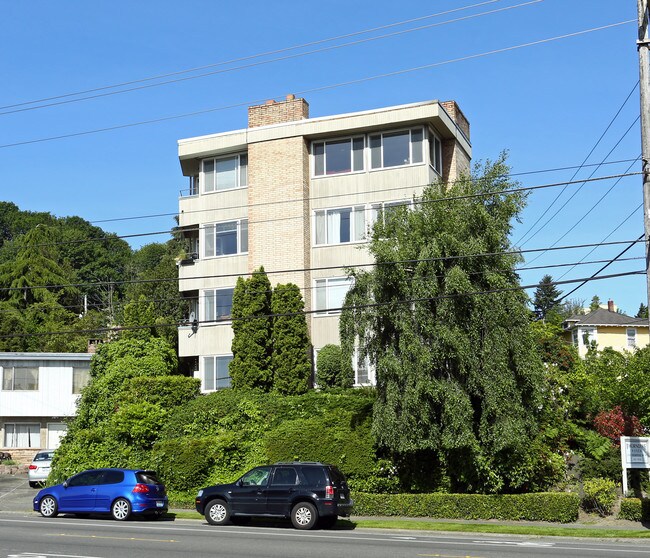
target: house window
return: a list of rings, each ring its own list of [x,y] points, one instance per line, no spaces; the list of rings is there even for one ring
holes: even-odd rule
[[[353,359],[353,367],[355,375],[355,385],[359,386],[368,385],[374,385],[375,381],[375,377],[374,368],[371,364],[368,357],[362,355],[358,348],[355,348]]]
[[[4,447],[9,448],[40,448],[40,424],[36,423],[5,423],[4,428]]]
[[[74,367],[73,370],[72,393],[75,394],[80,394],[83,388],[89,383],[90,379],[90,372],[89,368]]]
[[[357,206],[337,209],[319,210],[315,212],[315,245],[348,243],[350,242],[361,241],[364,239],[366,230],[365,223],[365,210],[364,206]]]
[[[248,252],[248,219],[205,225],[205,242],[204,240],[205,257],[210,257],[232,255]]]
[[[388,168],[419,163],[423,162],[423,128],[414,128],[412,129],[378,134],[369,136],[369,141],[371,169]]]
[[[580,328],[580,340],[584,346],[588,347],[591,345],[596,343],[597,339],[597,332],[596,328],[592,327]]]
[[[316,142],[312,143],[312,150],[314,162],[314,176],[322,176],[355,172],[364,170],[364,136],[359,137],[349,138],[339,140]]]
[[[636,328],[627,328],[626,332],[627,340],[627,346],[630,347],[635,347],[637,346],[636,341]]]
[[[409,200],[399,200],[401,201],[384,202],[371,205],[369,222],[371,228],[379,217],[383,219],[384,223],[390,219],[391,214],[393,214],[396,208],[403,207],[412,208],[412,202]]]
[[[353,283],[353,279],[349,277],[336,277],[334,278],[319,279],[315,281],[315,308],[318,314],[333,314],[340,313],[346,295]]]
[[[572,331],[572,342],[575,347],[578,347],[579,345],[579,336],[577,328]]]
[[[204,391],[214,391],[230,387],[231,383],[229,372],[229,365],[233,358],[231,355],[227,356],[203,357],[204,369]]]
[[[38,391],[39,369],[37,368],[17,367],[8,367],[3,369],[3,390],[8,391]]]
[[[429,162],[430,164],[438,174],[442,175],[442,147],[441,140],[429,129]]]
[[[232,313],[233,288],[228,288],[224,289],[204,290],[204,321],[213,321],[229,319]]]
[[[247,166],[248,158],[246,153],[232,156],[208,159],[202,160],[202,172],[203,176],[200,181],[203,185],[203,189],[204,193],[228,190],[238,188],[242,188],[247,186]]]

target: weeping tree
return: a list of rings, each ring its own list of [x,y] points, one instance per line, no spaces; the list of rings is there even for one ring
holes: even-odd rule
[[[521,193],[506,192],[516,186],[508,179],[509,171],[503,155],[495,162],[475,167],[473,174],[448,187],[439,183],[427,187],[411,208],[393,207],[376,221],[368,247],[377,264],[370,270],[353,270],[354,287],[349,291],[340,323],[342,345],[347,359],[367,357],[377,372],[377,398],[374,409],[373,430],[379,449],[390,456],[397,466],[406,488],[478,492],[524,491],[535,475],[539,450],[533,450],[543,370],[529,329],[528,297],[520,288],[514,265],[520,260],[512,253],[508,237],[512,222],[524,206],[525,198]]]

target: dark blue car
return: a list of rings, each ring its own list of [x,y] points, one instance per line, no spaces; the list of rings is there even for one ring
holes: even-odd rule
[[[45,517],[54,517],[59,513],[73,513],[79,515],[110,513],[114,519],[122,521],[127,519],[132,515],[151,515],[158,518],[168,510],[168,502],[165,487],[156,477],[156,473],[152,471],[110,468],[87,470],[71,477],[63,483],[42,489],[33,500],[33,509]]]

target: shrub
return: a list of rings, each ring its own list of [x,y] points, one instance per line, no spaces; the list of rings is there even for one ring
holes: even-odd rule
[[[598,513],[602,516],[611,514],[612,509],[617,497],[616,490],[616,484],[611,479],[595,478],[585,480],[583,484],[584,493],[582,502],[583,508],[587,511],[593,511]]]
[[[132,403],[146,402],[159,405],[163,408],[167,409],[181,405],[196,398],[200,395],[200,379],[175,375],[173,376],[146,376],[131,378],[121,398],[123,402]]]
[[[488,519],[542,521],[567,523],[577,521],[580,501],[577,494],[558,492],[502,495],[429,493],[425,494],[381,494],[353,493],[354,513],[360,515],[422,517],[457,519],[490,520]]]
[[[317,360],[317,383],[320,389],[328,389],[336,387],[351,387],[353,383],[353,379],[349,373],[349,370],[343,364],[343,357],[341,347],[333,344],[328,344],[321,348],[318,353]]]
[[[637,417],[624,414],[620,406],[616,406],[612,410],[599,412],[594,419],[594,426],[597,432],[602,436],[610,439],[614,444],[619,445],[621,436],[638,436],[643,434],[643,427]]]
[[[619,519],[624,519],[634,521],[641,521],[643,518],[642,500],[638,498],[623,498],[621,502],[620,510],[618,516]]]

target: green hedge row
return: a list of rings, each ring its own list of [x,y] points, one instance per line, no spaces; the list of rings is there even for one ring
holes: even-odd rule
[[[618,516],[619,519],[625,519],[635,521],[646,521],[650,520],[650,499],[630,498],[622,498],[620,509]]]
[[[382,516],[425,517],[455,519],[480,519],[521,520],[569,523],[577,520],[580,503],[579,495],[568,493],[542,493],[499,495],[431,493],[425,494],[380,494],[354,493],[354,515]]]

